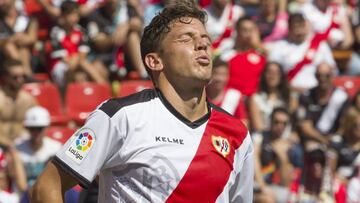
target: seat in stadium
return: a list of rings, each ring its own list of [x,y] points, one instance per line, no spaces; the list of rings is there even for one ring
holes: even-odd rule
[[[51,126],[46,129],[46,136],[47,136],[57,141],[58,141],[63,144],[75,133],[77,129],[73,128],[71,128],[63,126]]]
[[[122,97],[125,96],[130,95],[130,94],[142,91],[144,89],[153,88],[153,84],[152,84],[151,80],[126,80],[120,82],[120,86],[118,92],[118,96]]]
[[[106,100],[112,97],[110,85],[106,84],[90,83],[72,83],[67,86],[65,97],[65,106],[66,112],[70,119],[74,121],[78,124],[83,124],[85,120],[92,111],[94,111],[97,106]]]
[[[339,87],[343,87],[350,96],[352,98],[355,96],[356,92],[360,90],[360,77],[356,76],[336,76],[333,81],[335,85]]]
[[[23,86],[23,90],[27,91],[28,92],[36,98],[40,106],[42,106],[48,110],[50,114],[51,124],[52,125],[63,125],[67,123],[68,119],[64,112],[63,104],[61,98],[60,93],[56,85],[52,83],[28,83]]]

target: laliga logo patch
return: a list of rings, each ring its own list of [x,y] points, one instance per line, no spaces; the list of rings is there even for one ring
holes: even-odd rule
[[[212,135],[212,143],[215,149],[221,154],[225,157],[230,153],[230,145],[227,139],[220,136],[216,136]]]
[[[93,131],[89,129],[86,128],[81,130],[77,133],[76,137],[72,142],[66,151],[66,155],[78,164],[80,164],[87,155],[93,145],[95,141],[95,135]]]

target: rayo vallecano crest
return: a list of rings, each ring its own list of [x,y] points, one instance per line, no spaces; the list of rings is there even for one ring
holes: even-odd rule
[[[215,149],[221,154],[225,157],[230,153],[230,145],[227,139],[220,136],[218,136],[212,135],[212,143]]]

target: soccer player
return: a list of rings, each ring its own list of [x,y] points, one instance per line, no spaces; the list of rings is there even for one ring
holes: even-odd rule
[[[30,195],[33,202],[62,202],[62,195],[69,188],[78,183],[86,187],[99,175],[99,202],[246,202],[252,202],[253,178],[253,146],[247,129],[240,121],[219,108],[207,102],[205,88],[211,77],[212,68],[211,53],[211,42],[204,25],[205,13],[189,1],[180,1],[167,7],[145,28],[141,43],[142,57],[156,88],[142,91],[124,98],[110,99],[99,106],[89,117],[86,122],[64,146],[50,163],[31,189]]]

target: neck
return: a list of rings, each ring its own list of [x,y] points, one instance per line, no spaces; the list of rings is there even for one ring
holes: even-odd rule
[[[42,147],[43,143],[42,139],[31,139],[30,142],[31,149],[34,151],[37,151]]]
[[[167,81],[160,80],[158,84],[158,87],[168,102],[181,114],[191,122],[195,121],[199,119],[208,113],[206,98],[205,87],[195,87],[191,88],[187,87],[186,88],[180,87],[176,87],[172,85]]]
[[[249,43],[243,43],[238,40],[235,45],[236,50],[239,51],[246,51],[253,48],[252,47]]]

